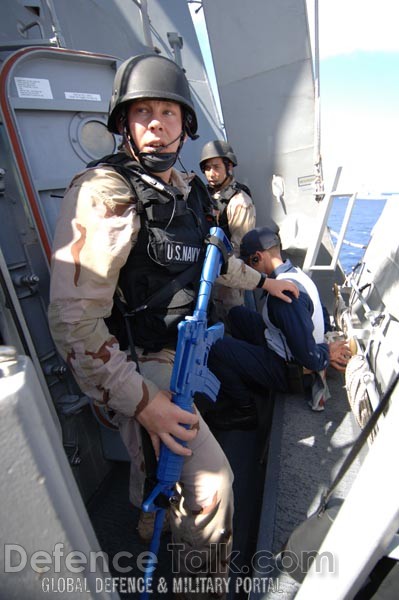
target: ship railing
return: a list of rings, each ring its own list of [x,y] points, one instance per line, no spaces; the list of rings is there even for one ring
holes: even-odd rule
[[[334,312],[336,324],[345,334],[347,338],[351,338],[356,344],[358,354],[362,354],[370,364],[371,358],[371,343],[384,336],[384,332],[390,321],[390,315],[382,311],[372,310],[367,301],[368,294],[371,290],[372,284],[359,286],[358,281],[365,265],[359,264],[345,279],[341,285],[335,284],[336,308]],[[320,213],[317,234],[309,247],[304,262],[303,269],[310,277],[315,271],[334,272],[337,267],[342,246],[346,241],[345,236],[357,197],[357,193],[345,193],[337,190],[341,170],[341,166],[337,171],[330,193],[326,195]],[[327,232],[332,234],[328,227],[328,219],[336,197],[348,197],[348,203],[337,238],[330,264],[320,265],[316,264],[322,242]],[[345,293],[351,294],[349,305],[353,307],[354,303],[361,305],[364,318],[361,323],[356,319],[352,319],[352,312],[341,296]],[[367,383],[367,389],[373,410],[378,403],[379,396],[374,379],[372,376]]]
[[[325,197],[321,206],[319,222],[317,229],[317,234],[309,245],[304,261],[303,270],[311,277],[313,272],[318,271],[335,271],[337,267],[341,251],[343,244],[347,243],[345,236],[357,197],[357,193],[338,191],[337,189],[342,169],[342,167],[338,167],[336,175],[331,190]],[[322,265],[316,264],[322,242],[328,228],[328,220],[336,197],[347,197],[349,200],[339,232],[333,234],[337,239],[330,264]],[[330,237],[332,232],[329,232]]]

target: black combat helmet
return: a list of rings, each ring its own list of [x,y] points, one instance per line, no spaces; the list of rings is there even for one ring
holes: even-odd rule
[[[223,140],[215,140],[209,142],[205,144],[202,150],[200,160],[200,167],[202,172],[204,172],[204,165],[207,160],[218,157],[229,160],[235,167],[237,164],[237,159],[235,154],[230,144]]]
[[[115,76],[112,96],[110,101],[108,121],[108,130],[114,133],[120,133],[118,129],[118,122],[122,109],[130,102],[140,99],[160,99],[169,100],[179,103],[183,108],[184,131],[189,137],[194,138],[197,130],[197,120],[187,80],[183,70],[173,61],[165,57],[154,54],[146,54],[130,58],[121,64]]]

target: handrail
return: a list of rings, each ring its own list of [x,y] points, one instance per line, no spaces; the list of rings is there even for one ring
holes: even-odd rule
[[[357,193],[344,193],[337,190],[338,182],[342,171],[342,167],[338,167],[331,191],[326,198],[324,206],[324,210],[321,214],[320,222],[317,235],[314,240],[314,243],[309,245],[304,261],[303,269],[311,278],[313,271],[335,271],[339,258],[342,246],[345,242],[345,236],[353,210],[357,197]],[[331,262],[326,265],[316,265],[317,259],[325,232],[328,227],[328,220],[333,204],[335,197],[349,197],[349,201],[345,213],[340,229],[337,235],[337,240]]]
[[[309,245],[304,261],[303,268],[304,272],[311,276],[314,269],[319,252],[324,233],[327,226],[328,217],[332,206],[332,196],[336,191],[341,173],[343,167],[338,167],[337,171],[330,193],[324,199],[322,206],[324,206],[324,212],[322,212],[320,224],[317,231],[317,235],[314,239],[313,244]],[[329,270],[329,266],[324,270]]]

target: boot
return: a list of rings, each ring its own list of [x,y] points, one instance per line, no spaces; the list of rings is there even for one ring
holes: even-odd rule
[[[137,530],[141,541],[147,543],[151,542],[152,537],[154,528],[156,512],[150,512],[140,511],[139,522],[138,520]],[[162,534],[170,531],[169,509],[165,513],[162,530]]]

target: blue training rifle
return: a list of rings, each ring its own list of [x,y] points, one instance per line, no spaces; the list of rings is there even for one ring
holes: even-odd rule
[[[224,326],[221,322],[207,328],[207,311],[213,284],[220,273],[223,264],[232,251],[231,244],[221,228],[212,227],[207,240],[208,244],[201,275],[199,291],[193,316],[186,317],[178,326],[178,337],[176,354],[171,378],[170,389],[172,393],[172,401],[183,409],[193,413],[193,400],[196,392],[204,393],[211,401],[216,401],[220,385],[219,381],[207,368],[207,361],[210,348],[224,333]],[[155,570],[165,512],[169,505],[178,502],[178,496],[175,487],[180,478],[185,457],[176,454],[161,443],[160,455],[157,468],[157,484],[142,505],[143,512],[156,512],[153,535],[150,546],[150,557],[144,575],[143,591],[140,596],[140,600],[147,600],[151,589],[152,577]],[[182,445],[187,446],[186,442],[179,440]]]

